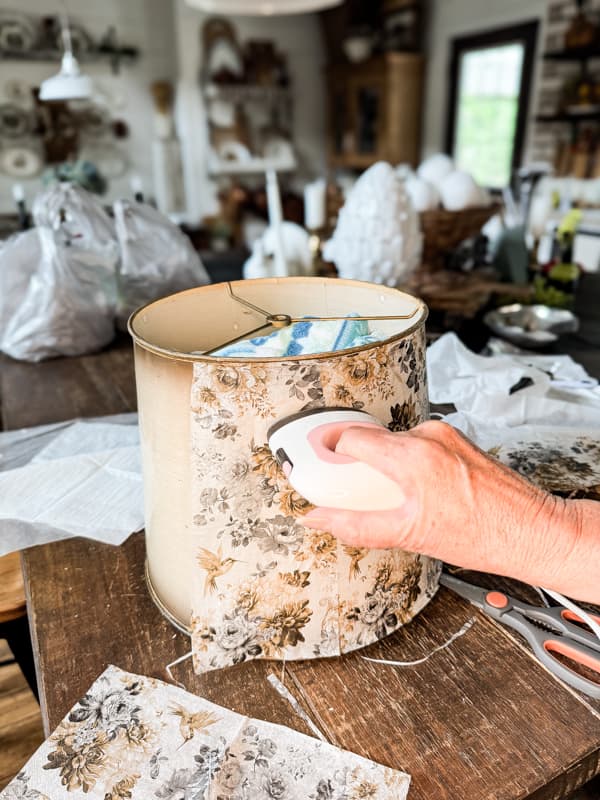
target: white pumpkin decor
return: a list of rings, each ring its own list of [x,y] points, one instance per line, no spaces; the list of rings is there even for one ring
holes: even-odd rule
[[[457,211],[472,207],[480,206],[482,202],[481,190],[469,173],[457,170],[448,174],[440,183],[439,189],[443,206],[446,210]]]
[[[379,161],[363,173],[352,188],[344,205],[340,211],[338,221],[333,236],[324,246],[324,258],[334,262],[341,278],[364,280],[391,286],[395,286],[409,277],[419,264],[422,248],[422,236],[420,232],[418,215],[411,203],[404,184],[390,164]]]
[[[423,161],[417,170],[418,176],[424,180],[434,185],[439,190],[442,180],[455,169],[452,159],[447,154],[439,153],[429,157]]]
[[[437,209],[440,203],[440,196],[438,191],[434,185],[428,181],[415,175],[410,175],[406,180],[406,190],[414,208],[418,212],[422,212]]]
[[[287,274],[291,276],[307,276],[311,274],[312,266],[312,256],[309,241],[310,237],[306,230],[293,222],[283,221],[281,225],[281,235]],[[243,275],[245,279],[270,277],[275,277],[275,255],[276,235],[273,227],[268,227],[261,236],[254,243],[251,254],[243,266]]]

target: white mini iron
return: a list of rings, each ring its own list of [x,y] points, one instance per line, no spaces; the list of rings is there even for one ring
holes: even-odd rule
[[[385,427],[379,420],[367,413],[348,408],[320,408],[294,414],[280,420],[269,429],[267,436],[270,449],[285,473],[292,487],[314,505],[360,511],[379,510],[389,510],[399,507],[404,501],[404,496],[398,484],[371,466],[335,451],[336,445],[344,429],[348,427]]]

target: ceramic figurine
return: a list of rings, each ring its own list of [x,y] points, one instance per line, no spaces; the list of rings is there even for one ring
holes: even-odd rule
[[[324,246],[324,259],[334,262],[342,278],[365,280],[394,287],[408,278],[416,268],[420,260],[422,244],[418,216],[410,201],[404,184],[399,178],[392,166],[384,162],[378,162],[367,170],[356,182],[340,212],[338,222],[332,238]]]
[[[302,275],[307,276],[311,274],[312,266],[312,257],[309,240],[309,235],[301,226],[284,220],[281,224],[281,235],[287,274],[293,276]],[[275,277],[275,233],[273,228],[269,227],[264,232],[262,236],[254,243],[251,254],[245,263],[243,269],[244,278],[249,278]]]

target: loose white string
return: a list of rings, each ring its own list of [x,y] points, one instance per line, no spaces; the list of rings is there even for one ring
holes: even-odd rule
[[[190,652],[180,657],[166,665],[165,670],[171,681],[183,689],[187,688],[180,682],[175,679],[172,673],[171,668],[192,657],[193,653],[191,650]]]
[[[325,736],[313,722],[301,706],[297,699],[291,693],[281,682],[274,673],[270,673],[267,677],[268,681],[272,686],[290,705],[296,713],[307,725],[317,738],[324,742],[328,742]]]
[[[545,607],[550,607],[550,604],[544,592],[540,587],[532,586],[532,588],[540,597]]]
[[[450,646],[456,640],[462,636],[472,627],[477,618],[472,617],[444,643],[436,647],[425,656],[419,659],[411,661],[400,661],[383,659],[379,659],[363,656],[361,656],[362,659],[371,662],[391,666],[410,667],[419,665],[426,662],[436,653]]]
[[[280,680],[282,685],[285,685],[285,674],[286,662],[285,657],[284,655],[282,662],[281,672],[281,676]]]
[[[582,608],[575,603],[559,593],[541,586],[542,591],[545,592],[556,601],[575,614],[588,625],[596,637],[600,640],[600,625]]]

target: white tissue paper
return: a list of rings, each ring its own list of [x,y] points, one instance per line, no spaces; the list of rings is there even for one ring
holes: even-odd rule
[[[567,356],[520,353],[492,356],[479,356],[467,349],[454,334],[446,334],[428,349],[427,358],[430,400],[434,403],[453,403],[458,411],[445,416],[445,421],[460,430],[481,448],[547,491],[567,493],[600,487],[600,391],[595,380],[590,378],[582,367]],[[534,383],[510,394],[510,389],[525,377]]]
[[[477,423],[486,425],[497,423],[510,427],[528,424],[571,426],[576,428],[589,427],[600,427],[600,389],[583,368],[567,356],[529,354],[488,356],[476,355],[463,345],[454,333],[444,335],[427,350],[427,366],[430,402],[435,403],[452,403],[475,428]],[[524,379],[529,379],[532,384],[510,394],[510,390]]]
[[[137,415],[120,415],[97,421],[77,421],[0,434],[0,556],[12,551],[74,536],[82,536],[113,544],[120,544],[133,532],[141,529],[144,525],[142,484]]]

